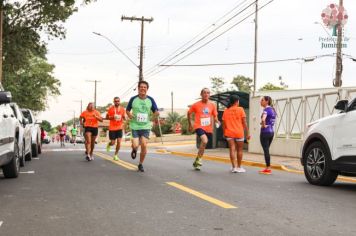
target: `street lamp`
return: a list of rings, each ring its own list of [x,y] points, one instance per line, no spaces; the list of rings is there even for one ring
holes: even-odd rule
[[[302,89],[303,73],[303,64],[309,62],[311,62],[315,60],[315,58],[302,58],[301,61],[300,61],[296,63],[300,64],[300,89]]]
[[[97,32],[92,32],[92,33],[105,39],[109,42],[122,54],[137,68],[139,68],[139,66],[126,54],[109,38],[108,37]]]

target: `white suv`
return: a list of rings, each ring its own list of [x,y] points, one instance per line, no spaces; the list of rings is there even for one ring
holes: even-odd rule
[[[14,115],[12,110],[9,104],[11,101],[11,93],[8,92],[0,91],[0,153],[0,167],[2,168],[4,176],[7,178],[15,178],[18,176],[20,167],[19,146],[18,140],[19,138],[19,123]]]
[[[346,100],[341,100],[336,104],[335,109],[340,111],[339,113],[323,118],[312,123],[308,124],[306,133],[303,142],[301,156],[301,162],[304,167],[304,173],[309,183],[316,185],[322,185],[326,186],[334,183],[338,175],[352,176],[356,176],[356,98],[349,102]]]

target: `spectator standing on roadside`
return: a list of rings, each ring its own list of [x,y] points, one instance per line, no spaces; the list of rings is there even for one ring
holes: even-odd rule
[[[266,168],[260,171],[259,172],[259,173],[268,175],[271,174],[270,163],[270,156],[269,149],[274,137],[274,127],[276,116],[276,112],[274,108],[272,106],[272,100],[270,96],[263,96],[260,102],[260,103],[263,108],[263,112],[261,116],[261,126],[260,139],[261,145],[263,149],[265,159],[266,167]]]

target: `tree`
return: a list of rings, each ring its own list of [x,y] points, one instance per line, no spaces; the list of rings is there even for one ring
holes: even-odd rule
[[[215,94],[221,92],[223,89],[223,87],[225,83],[224,78],[220,77],[210,77],[210,79],[212,86],[211,88],[213,93]]]
[[[253,84],[253,80],[251,78],[240,75],[239,75],[235,77],[234,77],[231,83],[237,87],[239,91],[248,93],[252,91]]]
[[[41,126],[46,132],[51,132],[52,128],[52,126],[50,122],[46,120],[43,120]]]
[[[176,112],[170,112],[169,114],[168,112],[168,117],[166,119],[166,123],[171,125],[175,125],[173,124],[177,123],[181,122],[184,117],[185,116],[180,115]]]
[[[46,55],[47,51],[47,46],[41,36],[47,35],[48,39],[58,38],[63,39],[66,32],[63,24],[77,9],[75,0],[18,0],[6,1],[0,0],[0,8],[4,10],[3,23],[3,82],[6,89],[13,93],[14,100],[20,103],[20,106],[28,107],[36,111],[41,111],[45,109],[46,100],[48,96],[52,96],[59,95],[59,90],[60,82],[51,76],[54,66],[47,63]],[[25,88],[20,81],[24,82],[25,80],[29,90],[38,86],[40,80],[32,80],[36,77],[31,75],[35,72],[42,75],[45,79],[44,84],[41,88],[41,98],[36,98],[33,96],[27,97],[17,98]],[[96,0],[83,0],[84,5]],[[31,69],[34,64],[37,66],[35,70]],[[32,94],[32,90],[27,92]],[[44,71],[40,72],[41,68]],[[36,89],[37,93],[40,90]],[[24,105],[19,102],[24,102]]]
[[[24,108],[28,108],[34,111],[42,111],[46,109],[47,103],[47,97],[52,96],[59,95],[60,81],[53,77],[53,72],[54,66],[47,63],[44,59],[38,57],[36,58],[32,58],[28,66],[20,70],[15,74],[9,73],[6,80],[4,80],[4,86],[7,90],[11,91],[13,97],[13,101],[19,104],[19,106]]]
[[[268,83],[266,84],[258,90],[261,91],[275,90],[283,90],[287,88],[282,86],[277,86],[271,83]]]

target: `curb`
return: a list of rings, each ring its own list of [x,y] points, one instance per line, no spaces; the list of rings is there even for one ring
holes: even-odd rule
[[[159,149],[155,152],[162,154],[168,154],[186,157],[195,158],[197,154],[189,153],[172,151],[168,151],[164,149]],[[271,169],[283,171],[291,173],[300,174],[304,174],[304,172],[303,171],[295,170],[289,168],[283,165],[279,164],[271,164]],[[209,160],[224,163],[230,163],[230,159],[228,158],[216,156],[205,156],[204,154],[203,158],[206,160]],[[258,167],[265,167],[265,164],[263,163],[250,161],[246,161],[242,160],[242,164],[247,166]],[[337,180],[345,182],[356,183],[356,178],[342,177],[342,176],[337,178]]]
[[[230,159],[228,158],[218,156],[214,156],[204,155],[202,159],[209,160],[225,163],[230,163]],[[266,166],[265,165],[264,163],[249,161],[242,160],[242,164],[247,166],[260,167],[262,168]],[[165,152],[168,154],[181,156],[195,158],[196,156],[196,154],[181,152],[172,151],[170,152]],[[271,169],[293,172],[297,170],[291,170],[286,167],[282,165],[276,164],[272,164],[271,167]],[[162,152],[160,149],[161,153],[162,153],[163,149]]]

